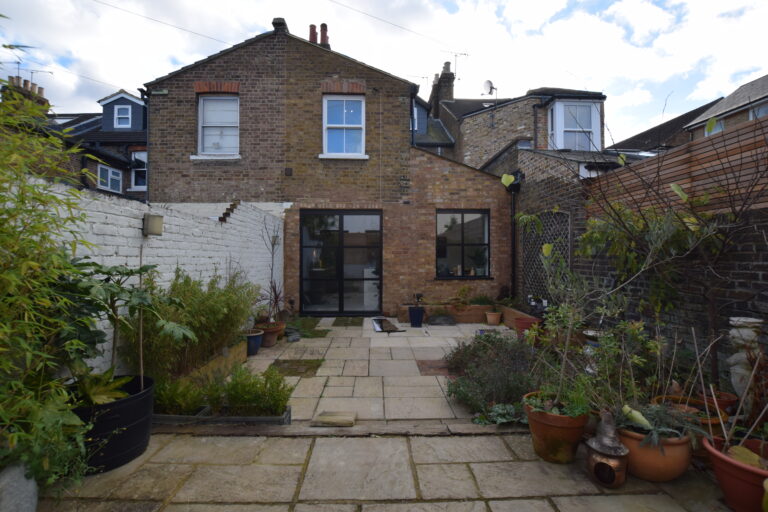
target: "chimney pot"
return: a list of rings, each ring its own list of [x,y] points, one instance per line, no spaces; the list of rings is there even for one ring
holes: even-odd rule
[[[312,24],[310,24],[309,41],[312,43],[317,44],[317,34],[316,25]]]
[[[44,98],[44,88],[39,86],[37,92],[40,97]]]
[[[450,73],[450,67],[451,63],[448,61],[444,63],[444,64],[442,72],[445,73]]]
[[[279,18],[274,18],[272,22],[275,33],[288,33],[288,29],[287,24],[284,18],[277,17]]]
[[[37,84],[35,83],[31,83],[31,87],[30,90],[33,94],[37,94],[38,88]]]
[[[24,79],[23,82],[23,89],[28,91],[30,88],[30,82],[28,79]]]
[[[327,31],[327,25],[326,23],[322,23],[320,27],[321,29],[321,34],[320,45],[326,49],[330,49],[329,39]]]

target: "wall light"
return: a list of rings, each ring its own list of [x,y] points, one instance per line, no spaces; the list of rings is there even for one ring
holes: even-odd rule
[[[160,236],[163,232],[163,215],[156,215],[145,213],[143,220],[143,236],[155,235]]]

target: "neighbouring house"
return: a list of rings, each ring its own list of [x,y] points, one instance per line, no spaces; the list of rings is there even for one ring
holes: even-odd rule
[[[723,97],[691,110],[687,112],[610,146],[606,149],[629,155],[635,155],[643,157],[650,157],[691,141],[691,133],[687,131],[685,127],[723,99]]]
[[[94,176],[93,180],[84,180],[84,185],[106,193],[110,193],[141,200],[146,200],[147,190],[147,142],[146,107],[142,99],[123,90],[121,90],[98,101],[102,108],[101,113],[59,114],[52,114],[48,116],[58,129],[67,131],[70,141],[80,144],[84,151],[98,160],[83,157],[80,165],[90,171]]]
[[[690,140],[695,140],[715,134],[748,121],[768,116],[768,74],[741,86],[732,93],[721,99],[684,127],[690,134]],[[716,119],[715,123],[709,123],[709,119]]]
[[[475,293],[495,297],[511,283],[510,198],[495,175],[435,154],[439,144],[451,142],[447,135],[428,151],[411,144],[430,129],[425,102],[417,100],[417,85],[331,50],[326,25],[321,25],[320,38],[312,24],[308,40],[292,35],[282,17],[272,20],[274,29],[145,84],[148,98],[149,139],[149,200],[166,203],[217,203],[237,200],[275,209],[284,208],[284,239],[279,241],[284,255],[284,291],[289,303],[304,314],[327,315],[396,314],[398,306],[420,292],[432,300],[451,298],[465,285]]]

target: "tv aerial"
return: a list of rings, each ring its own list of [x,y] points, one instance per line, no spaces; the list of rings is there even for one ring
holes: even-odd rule
[[[493,84],[491,80],[486,80],[483,85],[483,94],[488,95],[489,95],[495,91],[497,91],[497,89]]]
[[[491,80],[486,80],[483,85],[483,96],[488,95],[495,94],[493,106],[490,116],[491,128],[495,128],[495,111],[497,106],[498,100],[498,90],[493,84]]]

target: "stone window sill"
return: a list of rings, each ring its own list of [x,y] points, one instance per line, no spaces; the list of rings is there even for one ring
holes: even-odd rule
[[[197,161],[202,161],[209,160],[213,161],[224,160],[240,160],[242,155],[236,154],[228,154],[226,155],[190,155],[190,160]]]
[[[346,155],[348,154],[327,154],[323,153],[318,155],[318,158],[323,159],[333,159],[356,160],[369,160],[369,155],[352,154]]]

